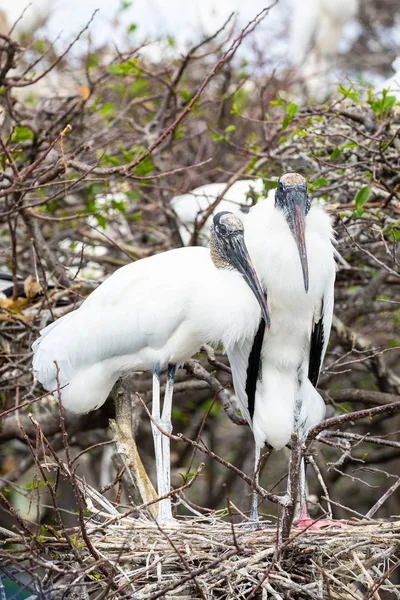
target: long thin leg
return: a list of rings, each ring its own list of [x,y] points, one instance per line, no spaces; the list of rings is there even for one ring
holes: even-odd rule
[[[163,462],[161,433],[157,427],[152,422],[152,430],[154,443],[155,453],[158,495],[162,495],[164,486],[163,479],[163,473],[164,467]],[[153,366],[153,379],[152,402],[152,415],[155,422],[161,427],[160,408],[160,364],[156,362]],[[157,521],[160,523],[162,519],[161,501],[158,506],[158,516]]]
[[[258,510],[258,496],[257,492],[253,489],[252,498],[250,516],[250,524],[258,525],[259,521]],[[259,469],[260,465],[259,464],[261,452],[261,448],[256,443],[255,448],[254,471],[254,479],[256,484],[260,483],[259,482]]]
[[[306,478],[306,470],[305,459],[302,455],[299,470],[299,505],[298,512],[295,518],[295,521],[301,521],[308,518],[307,501]]]
[[[168,433],[172,433],[172,425],[171,418],[172,406],[173,388],[176,369],[176,364],[169,364],[167,372],[167,380],[161,419],[160,424],[161,428]],[[159,491],[160,495],[168,494],[171,488],[170,479],[170,437],[161,434],[162,458],[163,464],[162,483],[162,487]],[[171,509],[171,502],[169,498],[159,502],[159,518],[164,524],[173,521]]]

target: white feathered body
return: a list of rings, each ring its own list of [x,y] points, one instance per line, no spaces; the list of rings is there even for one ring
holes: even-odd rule
[[[76,413],[88,412],[102,405],[120,375],[130,370],[150,370],[157,361],[164,367],[169,363],[180,364],[197,352],[203,343],[222,344],[227,348],[249,336],[254,336],[261,317],[260,308],[248,285],[237,271],[219,270],[212,263],[209,249],[192,247],[173,250],[144,259],[119,269],[88,297],[80,308],[66,315],[40,332],[41,336],[33,345],[34,356],[33,367],[36,377],[48,391],[57,388],[55,360],[60,370],[59,379],[62,389],[61,396],[64,407]]]
[[[324,330],[330,332],[333,307],[333,290],[335,274],[334,249],[332,245],[332,233],[331,220],[321,206],[314,204],[305,219],[305,233],[309,270],[309,291],[305,291],[299,254],[295,241],[282,211],[274,207],[274,201],[269,200],[260,203],[251,210],[245,222],[246,243],[260,279],[268,295],[268,303],[271,319],[271,328],[265,332],[262,354],[262,373],[257,385],[253,419],[248,410],[245,386],[248,358],[251,345],[248,341],[241,347],[237,345],[227,353],[232,365],[236,394],[242,411],[252,427],[256,443],[260,447],[266,442],[278,449],[287,444],[296,424],[301,434],[324,418],[325,408],[323,400],[308,379],[309,356],[311,335],[314,322],[320,318],[322,297],[324,300]],[[325,336],[324,355],[329,334]],[[300,414],[295,413],[300,408]]]

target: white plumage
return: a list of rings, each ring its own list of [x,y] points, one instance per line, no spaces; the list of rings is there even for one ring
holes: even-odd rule
[[[76,413],[84,413],[103,405],[118,378],[127,371],[153,369],[153,415],[163,430],[171,431],[170,415],[175,368],[196,353],[204,343],[223,344],[226,349],[254,336],[261,318],[261,312],[255,296],[266,314],[265,300],[245,247],[242,223],[230,213],[221,213],[214,218],[214,233],[211,239],[213,250],[197,247],[176,249],[144,259],[119,269],[87,298],[83,305],[42,330],[40,338],[33,344],[33,367],[36,377],[47,390],[55,390],[57,386],[55,360],[58,366],[62,403],[65,408]],[[158,487],[160,496],[170,491],[169,474],[169,439],[154,428]],[[160,419],[159,371],[168,365],[168,378],[162,414]],[[162,500],[159,506],[159,522],[166,524],[172,519],[170,501]]]
[[[34,354],[33,366],[37,378],[47,390],[55,390],[56,386],[54,359],[59,363],[61,385],[69,384],[62,392],[63,405],[72,412],[83,413],[100,407],[105,401],[118,377],[128,370],[147,370],[159,361],[161,368],[172,362],[180,364],[199,350],[203,343],[217,344],[221,342],[226,348],[248,336],[254,334],[260,319],[260,309],[254,296],[240,274],[235,271],[222,271],[214,268],[208,249],[196,247],[173,250],[138,261],[119,269],[88,297],[79,309],[66,315],[41,331],[41,336],[33,346]]]
[[[184,245],[188,245],[194,230],[195,223],[201,220],[204,213],[223,193],[226,187],[226,183],[211,183],[196,188],[187,193],[174,197],[171,201],[171,205],[178,217],[180,234]],[[199,233],[198,240],[202,245],[208,245],[210,227],[213,215],[221,211],[230,211],[242,220],[253,205],[255,200],[264,198],[264,181],[260,178],[254,180],[239,180],[232,184],[206,222]],[[274,191],[270,190],[268,197],[274,197]]]
[[[277,449],[283,448],[289,441],[293,431],[297,431],[300,437],[311,427],[323,420],[325,413],[325,404],[315,388],[319,372],[327,347],[332,320],[335,271],[332,224],[330,218],[320,205],[314,204],[304,216],[305,244],[308,260],[309,288],[305,291],[305,277],[302,272],[298,245],[288,223],[289,207],[278,208],[271,199],[256,205],[250,212],[245,222],[246,242],[263,286],[266,292],[271,320],[270,329],[265,332],[261,355],[262,367],[257,380],[255,396],[252,401],[248,393],[250,363],[255,357],[250,357],[254,341],[247,337],[245,342],[228,348],[228,356],[232,369],[235,391],[241,410],[252,428],[256,445],[256,462],[263,444],[267,443]],[[322,331],[322,337],[312,342],[313,336]],[[253,502],[253,518],[256,507]]]
[[[263,366],[263,376],[254,415],[254,434],[258,446],[266,441],[275,448],[282,448],[287,444],[294,429],[294,411],[299,365],[302,370],[302,379],[306,385],[301,388],[302,398],[312,393],[313,401],[309,398],[309,409],[300,421],[306,420],[315,424],[321,421],[325,412],[325,406],[320,396],[311,391],[315,389],[307,384],[310,342],[313,324],[320,319],[321,301],[325,296],[325,325],[327,333],[321,363],[324,356],[331,326],[333,306],[333,289],[336,271],[333,253],[331,220],[321,206],[314,204],[306,218],[306,244],[308,260],[310,285],[305,293],[297,246],[282,212],[275,209],[272,203],[256,206],[248,217],[246,224],[247,244],[268,295],[268,303],[271,316],[271,326],[265,337],[262,354]],[[264,235],[264,245],[259,242]],[[284,388],[293,390],[286,394]]]
[[[292,63],[303,78],[305,87],[309,97],[322,101],[326,95],[332,91],[334,82],[332,78],[332,70],[335,65],[335,60],[344,25],[356,16],[358,8],[358,0],[309,0],[299,1],[294,2],[290,33],[290,54]]]

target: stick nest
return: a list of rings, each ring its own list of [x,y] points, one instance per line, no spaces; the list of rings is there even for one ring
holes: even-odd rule
[[[1,532],[4,539],[0,541],[0,558],[6,573],[18,569],[30,572],[32,579],[29,589],[41,592],[46,599],[109,599],[201,598],[210,599],[252,598],[273,599],[355,599],[380,598],[379,593],[385,590],[385,598],[400,598],[400,586],[390,579],[396,565],[395,557],[400,547],[400,522],[352,521],[349,527],[302,531],[292,528],[291,537],[278,548],[276,540],[277,525],[266,522],[261,530],[252,530],[245,526],[231,523],[228,515],[202,517],[179,520],[175,526],[162,529],[148,519],[122,515],[99,493],[85,486],[87,512],[83,526],[30,538],[21,534]]]

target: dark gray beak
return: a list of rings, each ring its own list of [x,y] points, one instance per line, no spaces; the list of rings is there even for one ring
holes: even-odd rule
[[[309,286],[309,280],[308,263],[305,239],[305,215],[308,197],[306,190],[293,188],[287,191],[287,203],[288,211],[286,215],[287,220],[292,233],[295,239],[299,254],[302,269],[305,291],[308,292]]]
[[[270,327],[270,317],[266,299],[266,295],[263,290],[252,262],[245,243],[243,234],[236,234],[229,237],[229,241],[226,247],[226,256],[232,266],[241,273],[247,283],[255,296],[260,306],[264,320],[265,320],[267,327]]]

